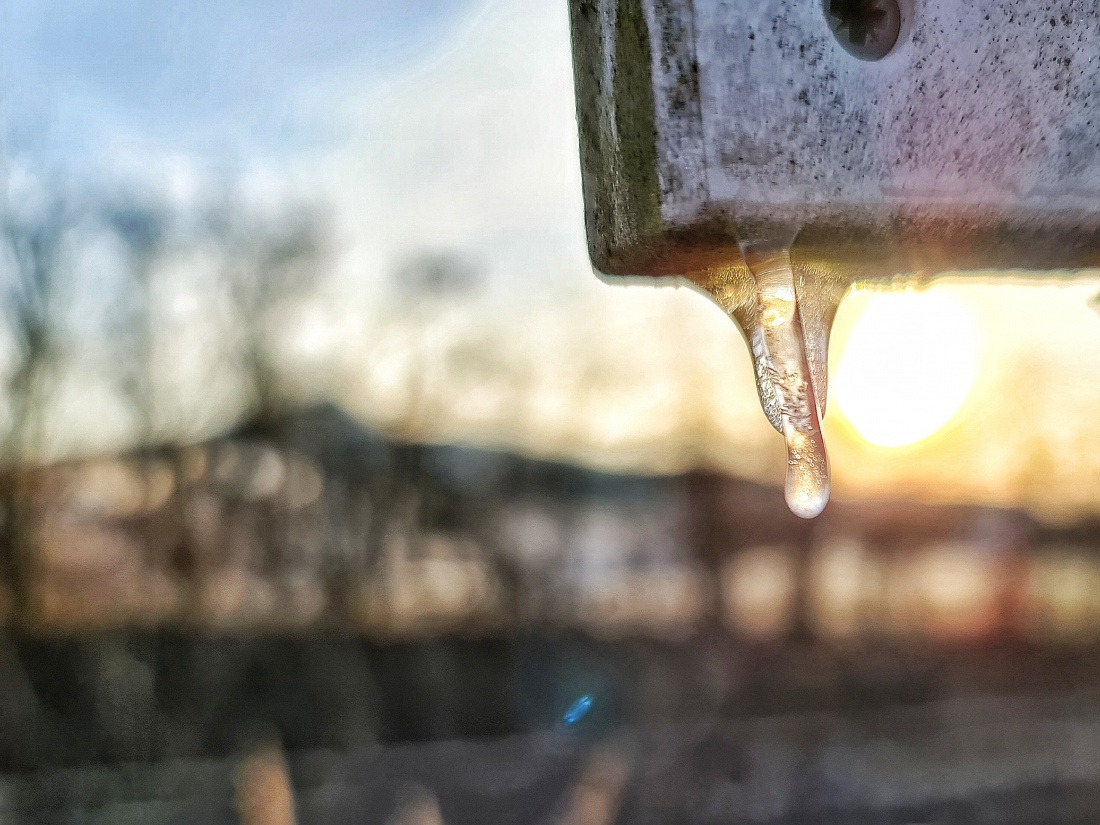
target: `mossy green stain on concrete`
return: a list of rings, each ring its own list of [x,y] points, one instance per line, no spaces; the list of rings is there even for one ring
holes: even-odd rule
[[[650,37],[640,0],[620,0],[617,15],[614,81],[615,117],[619,140],[619,174],[626,203],[622,223],[627,237],[623,239],[645,250],[660,242],[662,231],[658,168],[657,138],[655,125]]]
[[[597,0],[570,0],[570,16],[579,143],[586,226],[590,255],[594,264],[602,269],[609,253],[610,243],[608,221],[612,218],[610,170],[605,156],[611,136],[600,127],[603,120],[601,109],[611,105],[611,100],[601,92],[602,71],[601,67],[600,28]]]
[[[661,241],[662,231],[649,32],[640,0],[617,0],[615,32],[601,32],[606,17],[601,18],[598,0],[571,0],[570,7],[581,161],[589,248],[593,263],[603,272],[626,275]],[[609,34],[612,41],[611,89],[604,86],[605,69],[602,41]]]

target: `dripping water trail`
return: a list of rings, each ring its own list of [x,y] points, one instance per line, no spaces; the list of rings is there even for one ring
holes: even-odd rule
[[[820,422],[825,398],[817,398],[794,274],[787,245],[750,242],[741,244],[742,254],[755,284],[755,312],[749,311],[741,321],[753,352],[754,367],[761,404],[770,422],[784,436],[787,450],[787,467],[785,483],[785,499],[792,512],[803,518],[812,518],[820,514],[828,502],[830,487],[828,462]]]

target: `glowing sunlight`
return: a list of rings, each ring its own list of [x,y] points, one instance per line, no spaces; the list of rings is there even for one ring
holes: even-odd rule
[[[975,316],[963,298],[949,291],[950,287],[938,287],[925,291],[884,292],[856,291],[845,299],[837,320],[838,364],[830,390],[837,409],[863,440],[880,447],[899,447],[913,444],[935,434],[955,416],[968,398],[977,375],[983,345]]]

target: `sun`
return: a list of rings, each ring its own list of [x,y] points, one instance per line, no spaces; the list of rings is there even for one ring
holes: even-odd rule
[[[854,291],[845,301],[837,318],[839,357],[829,393],[838,411],[864,441],[880,447],[902,447],[916,443],[936,433],[955,417],[974,388],[981,358],[981,335],[972,309],[948,286],[938,286],[925,291]]]

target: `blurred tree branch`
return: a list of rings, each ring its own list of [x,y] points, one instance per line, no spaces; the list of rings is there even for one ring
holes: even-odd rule
[[[182,294],[197,303],[204,334],[218,337],[217,346],[195,354],[199,377],[230,368],[236,387],[207,381],[198,394],[239,393],[245,400],[244,414],[268,423],[286,411],[292,380],[280,361],[279,345],[295,309],[322,282],[325,248],[321,215],[293,205],[281,210],[259,212],[238,197],[212,197],[184,212],[147,191],[78,189],[28,174],[32,194],[8,192],[8,208],[0,222],[0,304],[10,342],[0,373],[8,414],[0,439],[0,454],[10,468],[0,490],[4,571],[13,583],[20,612],[28,608],[26,591],[33,549],[35,508],[42,504],[31,467],[54,452],[60,388],[71,379],[100,381],[100,387],[124,401],[133,414],[133,440],[143,448],[186,437],[191,422],[181,419],[196,405],[171,397],[173,355],[185,350],[190,330],[176,323],[165,326],[166,306]],[[189,276],[202,261],[214,261],[209,283]],[[95,257],[96,244],[110,254]]]
[[[3,240],[10,255],[6,268],[5,301],[12,347],[12,365],[4,383],[9,410],[8,426],[3,434],[3,456],[16,471],[9,473],[3,494],[3,545],[5,573],[12,585],[16,611],[22,613],[27,608],[25,586],[31,549],[30,507],[35,492],[26,466],[41,460],[47,435],[46,410],[56,383],[62,356],[62,343],[58,318],[63,244],[73,219],[73,204],[65,196],[50,191],[36,209],[18,212],[8,209],[3,219]]]
[[[322,281],[325,246],[320,218],[312,212],[297,210],[273,220],[259,220],[229,202],[211,211],[206,223],[207,240],[222,251],[222,265],[219,274],[225,286],[230,304],[231,322],[236,326],[240,366],[253,417],[262,421],[271,420],[284,410],[287,396],[286,376],[279,363],[275,345],[286,330],[282,327],[288,312]]]

